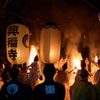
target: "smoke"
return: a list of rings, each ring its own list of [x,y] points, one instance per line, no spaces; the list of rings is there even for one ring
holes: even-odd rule
[[[63,55],[65,56],[72,57],[73,55],[78,56],[82,56],[82,53],[85,47],[89,49],[89,52],[85,51],[87,55],[88,52],[90,58],[95,56],[96,55],[100,55],[99,53],[100,49],[99,44],[100,44],[99,40],[100,34],[99,36],[100,30],[100,23],[98,18],[98,14],[96,10],[89,5],[83,0],[44,0],[34,1],[30,0],[28,1],[24,1],[26,2],[23,8],[24,9],[23,14],[28,18],[37,20],[37,23],[31,23],[31,25],[29,26],[32,32],[31,40],[31,44],[34,44],[39,45],[39,38],[41,29],[44,27],[46,22],[55,22],[60,29],[62,33],[62,47],[63,51],[61,55],[65,54]],[[27,8],[29,9],[26,9]]]
[[[65,39],[69,40],[65,42],[68,42],[65,49],[66,52],[64,53],[67,55],[73,55],[73,52],[75,52],[74,56],[75,55],[77,55],[76,51],[78,51],[78,47],[81,37],[81,32],[78,31],[78,29],[73,29],[71,30],[64,33],[66,33],[64,37],[65,37]]]
[[[100,45],[99,39],[100,35],[98,33],[98,29],[97,31],[91,32],[91,34],[89,34],[90,38],[90,42],[89,46],[90,52],[90,58],[94,58],[96,56],[100,57],[100,48],[99,43]],[[96,32],[97,34],[95,34]]]
[[[31,43],[31,45],[35,45],[35,48],[36,46],[38,51],[39,49],[39,41],[41,29],[44,27],[46,22],[55,22],[62,33],[62,40],[61,47],[62,49],[61,56],[65,56],[65,58],[68,58],[68,66],[70,66],[69,71],[74,67],[72,61],[72,59],[79,59],[79,60],[83,59],[83,56],[91,59],[97,55],[100,56],[100,45],[99,47],[100,42],[99,37],[100,37],[99,32],[100,34],[100,24],[97,11],[85,2],[83,1],[85,0],[41,0],[37,1],[31,0],[27,0],[29,1],[25,1],[22,14],[26,16],[26,18],[28,18],[35,21],[32,23],[27,24],[32,32],[32,35],[30,39]],[[60,63],[63,64],[63,62],[67,60],[61,59],[60,58]],[[74,78],[73,74],[70,74],[71,79]],[[60,65],[58,61],[57,67]],[[24,0],[23,1],[24,3]]]
[[[87,50],[85,51],[87,55],[88,54],[90,55],[88,56],[85,55],[85,57],[91,58],[96,56],[97,54],[98,56],[100,55],[99,52],[100,49],[99,44],[99,37],[100,29],[99,31],[100,23],[98,17],[98,13],[89,5],[84,2],[84,0],[82,3],[82,1],[78,3],[76,1],[72,0],[69,2],[65,2],[65,1],[61,3],[60,1],[58,4],[52,4],[51,13],[51,20],[56,22],[59,28],[61,29],[62,33],[62,48],[64,49],[63,52],[65,52],[65,56],[71,57],[72,58],[74,56],[78,57],[78,56],[82,57],[83,56],[82,53],[85,47],[89,49],[89,51]],[[60,6],[61,5],[63,6]]]

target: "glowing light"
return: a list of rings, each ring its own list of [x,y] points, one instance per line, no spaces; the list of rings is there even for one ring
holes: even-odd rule
[[[61,31],[53,24],[55,23],[47,23],[45,27],[41,30],[40,39],[40,58],[43,63],[55,63],[59,60],[60,56],[61,44]]]
[[[12,64],[17,64],[18,66],[18,64],[22,65],[23,63],[27,62],[29,54],[29,31],[28,27],[22,24],[18,23],[13,23],[15,24],[12,24],[7,27],[6,38],[6,43],[7,53],[7,57],[8,61]],[[18,46],[9,46],[8,43],[9,39],[13,39],[12,38],[16,39],[14,40],[17,45]],[[13,34],[9,34],[9,29],[11,32],[12,28],[14,30],[16,30],[15,34],[16,32],[19,33],[14,36]],[[15,55],[12,55],[12,51],[14,54]],[[11,54],[9,54],[10,51]]]
[[[77,69],[74,69],[75,74],[77,71]]]
[[[86,36],[84,34],[84,39],[86,39]]]
[[[77,69],[81,69],[80,62],[80,60],[76,59],[72,62],[74,62],[75,67],[77,67]]]
[[[30,55],[29,60],[28,64],[29,62],[29,65],[33,62],[34,58],[37,54],[37,52],[35,46],[31,46]]]
[[[96,55],[95,60],[96,63],[98,61],[98,57]]]
[[[32,66],[27,67],[30,69],[32,69]]]
[[[30,70],[28,68],[27,73],[30,73]]]

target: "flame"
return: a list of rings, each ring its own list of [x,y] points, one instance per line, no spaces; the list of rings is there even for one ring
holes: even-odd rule
[[[81,63],[79,59],[75,59],[73,60],[74,66],[73,67],[74,71],[73,71],[76,76],[76,74],[79,69],[81,69],[80,63]]]
[[[28,68],[27,73],[30,73],[30,70]]]
[[[81,63],[79,59],[75,59],[74,61],[73,59],[74,65],[74,67],[77,67],[77,69],[81,69],[80,63]]]
[[[96,63],[98,61],[98,57],[96,55],[95,60]]]
[[[34,58],[37,54],[37,50],[36,50],[35,46],[31,46],[30,54],[28,64],[29,62],[29,65],[33,62]]]

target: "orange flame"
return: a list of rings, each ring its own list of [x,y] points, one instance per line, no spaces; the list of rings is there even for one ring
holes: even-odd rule
[[[78,68],[76,69],[81,69],[80,64],[80,60],[76,59],[72,62],[74,62],[74,66]]]
[[[96,63],[98,61],[98,57],[96,55],[95,60]]]
[[[30,54],[28,64],[29,62],[29,65],[33,62],[34,58],[37,54],[37,50],[36,50],[35,46],[31,46]]]

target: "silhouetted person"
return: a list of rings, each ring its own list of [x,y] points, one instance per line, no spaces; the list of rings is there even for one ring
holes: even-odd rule
[[[31,100],[31,95],[32,91],[31,88],[30,88],[26,85],[22,83],[20,83],[19,78],[19,69],[15,68],[12,68],[10,71],[10,75],[12,79],[11,81],[6,83],[2,86],[0,96],[0,100]],[[8,98],[5,98],[6,97]]]
[[[62,70],[57,70],[57,73],[55,77],[55,81],[57,81],[59,83],[63,84],[63,85],[67,83],[69,83],[68,75],[66,71],[67,67],[67,63],[66,63],[62,66]]]
[[[9,74],[10,71],[13,66],[11,63],[7,62],[7,64],[5,64],[5,67],[1,76],[4,83],[8,82],[12,79],[11,78]]]
[[[7,62],[7,64],[6,64],[2,74],[1,76],[4,83],[9,82],[11,79],[9,73],[11,69],[13,66],[11,63]]]
[[[31,86],[33,90],[35,86],[39,84],[40,70],[40,68],[38,62],[39,59],[37,55],[36,55],[34,59],[34,61],[29,65],[33,68],[30,70],[30,74]]]
[[[75,79],[75,83],[79,81],[80,81],[80,74],[81,70],[82,70],[86,68],[86,64],[84,60],[81,60],[81,69],[77,71],[77,73]]]
[[[62,66],[62,70],[58,70],[56,75],[54,79],[55,81],[64,85],[65,89],[65,99],[63,100],[70,100],[69,87],[69,81],[68,72],[66,71],[67,69],[67,62]]]
[[[100,58],[98,61],[98,68],[99,68],[95,74],[94,76],[93,83],[95,85],[97,93],[97,100],[100,100]]]
[[[97,95],[97,100],[100,100],[100,69],[95,73],[93,83],[94,81],[94,86],[96,87]]]
[[[65,89],[63,85],[59,83],[55,82],[54,82],[53,78],[55,73],[55,69],[53,64],[46,64],[43,71],[45,78],[45,82],[42,83],[36,86],[33,92],[33,100],[64,100],[65,94]]]
[[[4,83],[8,82],[12,79],[11,78],[9,74],[9,71],[5,70],[4,70],[1,76]]]
[[[97,66],[99,68],[94,75],[93,82],[93,84],[98,84],[100,82],[100,78],[99,74],[100,70],[100,59],[98,59]]]
[[[25,84],[28,85],[29,85],[27,81],[28,79],[27,67],[27,63],[24,63],[22,69],[21,68],[20,78],[20,82]]]
[[[39,70],[38,60],[39,60],[37,55],[36,55],[33,62],[32,62],[30,66],[36,71],[38,72]]]
[[[80,76],[81,80],[75,83],[71,86],[70,92],[71,96],[71,100],[96,100],[96,98],[97,96],[95,87],[89,82],[88,81],[88,73],[86,69],[82,69],[80,72]]]
[[[0,91],[1,89],[1,88],[4,83],[1,76],[2,76],[3,70],[2,63],[0,63]],[[1,61],[0,60],[0,62],[1,62]]]

